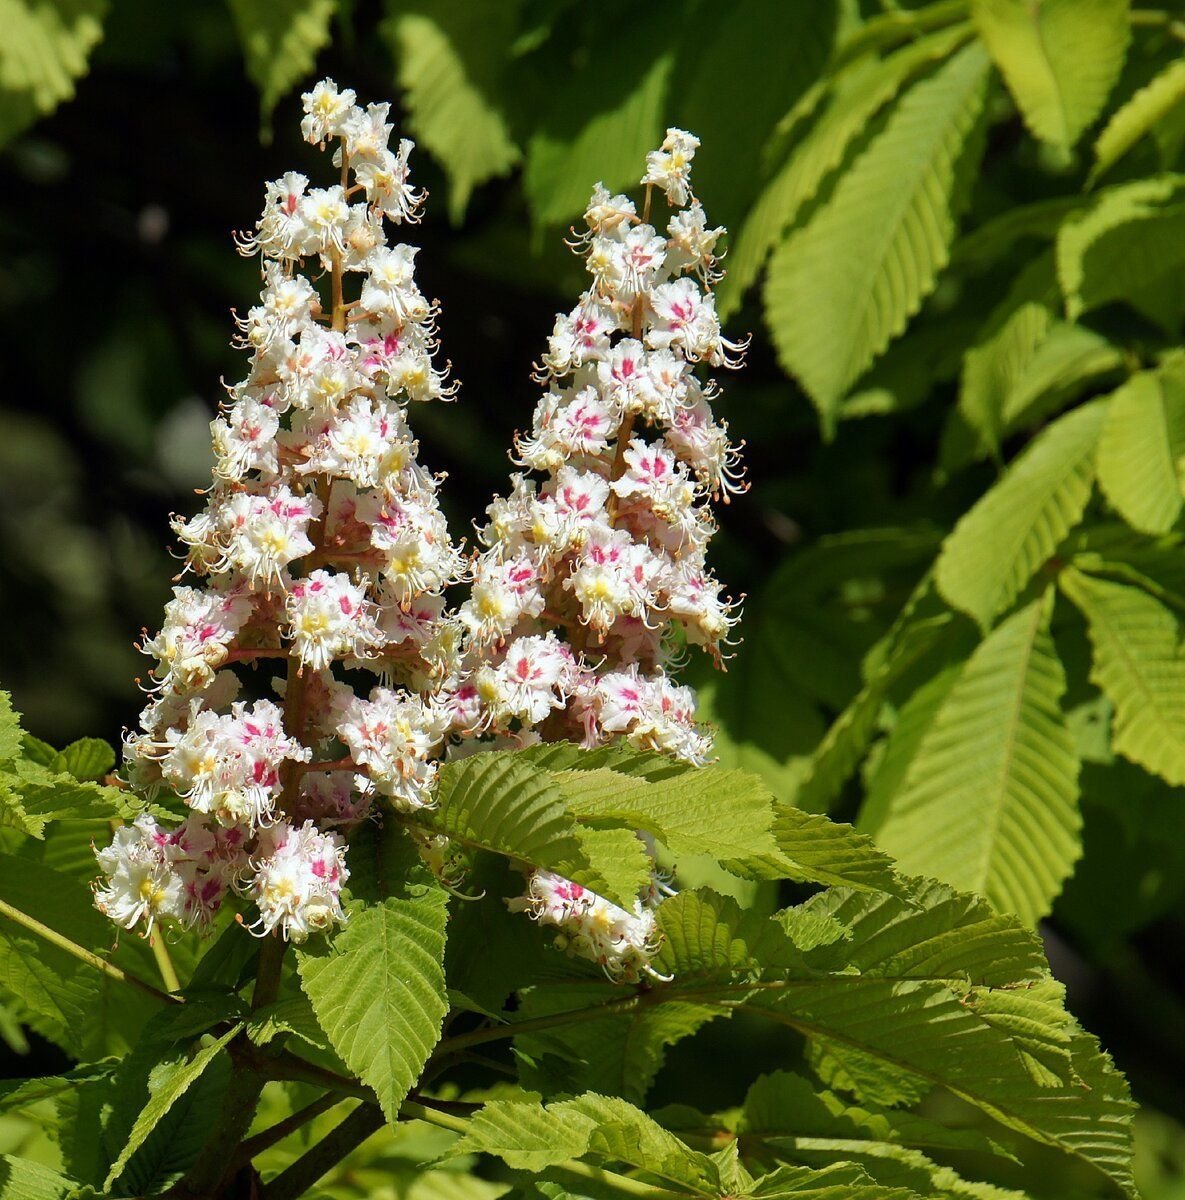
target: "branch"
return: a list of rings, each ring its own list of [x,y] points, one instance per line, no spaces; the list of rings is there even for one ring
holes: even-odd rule
[[[129,985],[163,1003],[176,1004],[185,1002],[181,997],[168,994],[136,976],[129,973],[93,952],[84,948],[53,929],[4,901],[0,901],[0,916],[4,916],[79,960],[107,975],[111,979]]]
[[[358,1106],[321,1141],[311,1148],[262,1189],[262,1200],[292,1200],[305,1194],[307,1190],[385,1124],[385,1118],[377,1106],[365,1103]]]
[[[340,1096],[328,1092],[289,1116],[241,1143],[235,1156],[234,1168],[238,1169],[246,1165],[256,1156],[284,1139],[320,1115],[343,1101]]]

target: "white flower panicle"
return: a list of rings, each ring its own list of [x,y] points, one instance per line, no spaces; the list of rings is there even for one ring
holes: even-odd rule
[[[425,195],[409,183],[409,141],[390,146],[389,105],[358,106],[354,93],[326,79],[304,96],[303,134],[310,143],[333,149],[336,180],[324,187],[293,171],[268,184],[256,229],[238,238],[241,252],[260,257],[263,287],[259,302],[236,322],[249,367],[211,426],[215,465],[203,512],[173,521],[193,583],[175,588],[159,633],[143,637],[142,650],[154,660],[140,729],[125,736],[126,777],[143,794],[170,791],[194,814],[172,831],[144,817],[97,854],[106,879],[96,896],[98,907],[127,928],[168,919],[186,926],[207,923],[229,889],[256,903],[255,931],[299,940],[344,920],[339,893],[346,876],[343,837],[383,795],[407,810],[428,804],[452,694],[434,698],[457,671],[461,626],[446,612],[443,594],[463,573],[465,560],[450,538],[437,498],[441,478],[421,465],[407,410],[412,403],[450,397],[456,390],[435,358],[437,306],[422,295],[415,278],[416,247],[388,241],[387,226],[415,222]],[[246,668],[279,664],[278,698],[238,699]],[[370,671],[382,685],[363,700],[334,671]]]
[[[559,314],[537,375],[544,388],[530,431],[516,438],[516,464],[544,477],[513,476],[511,492],[490,504],[470,595],[459,614],[470,641],[453,703],[454,725],[472,734],[517,741],[572,739],[592,748],[619,739],[699,765],[711,755],[711,737],[695,720],[695,694],[668,674],[687,646],[700,646],[721,666],[737,618],[707,564],[707,546],[716,525],[708,501],[745,489],[726,427],[711,412],[720,390],[707,371],[738,366],[744,346],[723,337],[711,288],[722,277],[716,248],[725,230],[712,227],[691,190],[690,169],[700,141],[688,132],[670,128],[660,148],[647,155],[642,212],[631,198],[595,187],[574,247],[583,254],[591,283],[570,314]],[[641,902],[629,912],[559,876],[539,870],[530,876],[526,895],[510,904],[561,930],[557,940],[570,952],[600,963],[612,978],[633,981],[648,973],[658,942],[653,912]],[[650,220],[657,190],[674,210],[663,233]]]
[[[192,580],[174,589],[161,630],[141,643],[153,661],[139,729],[124,736],[125,778],[141,795],[171,794],[190,814],[173,830],[143,816],[96,854],[104,875],[95,903],[121,927],[208,926],[230,893],[255,906],[252,930],[299,942],[342,923],[348,836],[378,806],[395,810],[425,862],[450,889],[462,882],[463,854],[423,822],[444,759],[562,739],[593,747],[620,740],[697,765],[709,759],[712,739],[696,721],[694,693],[669,673],[693,646],[722,664],[737,617],[707,563],[714,500],[745,489],[726,427],[712,412],[720,391],[709,370],[737,366],[744,347],[723,337],[713,298],[721,237],[690,190],[697,138],[674,128],[646,161],[644,204],[596,186],[574,245],[584,257],[591,284],[569,314],[558,316],[537,374],[543,389],[530,430],[516,438],[511,491],[490,503],[479,550],[467,559],[451,538],[437,497],[442,478],[422,465],[408,412],[414,402],[450,398],[456,389],[436,360],[438,307],[416,285],[416,247],[388,242],[387,226],[417,221],[424,195],[409,184],[409,141],[392,146],[388,104],[361,106],[328,78],[304,95],[303,137],[331,151],[338,178],[324,187],[293,171],[266,185],[262,215],[238,247],[261,260],[262,297],[237,324],[250,367],[211,426],[215,465],[203,512],[173,521]],[[541,869],[511,906],[556,929],[558,944],[622,982],[657,977],[659,876],[631,910]],[[650,221],[659,192],[673,210],[663,231]],[[467,599],[450,608],[447,589],[469,581]]]
[[[711,287],[721,277],[716,250],[724,229],[709,227],[703,207],[691,194],[690,169],[699,141],[689,133],[671,128],[660,148],[648,156],[642,213],[632,199],[596,186],[585,215],[586,230],[573,243],[583,256],[592,282],[570,314],[558,316],[538,376],[544,388],[530,431],[516,438],[516,463],[543,476],[515,475],[510,495],[494,500],[480,536],[486,549],[474,560],[472,592],[458,614],[469,640],[454,710],[457,729],[496,736],[570,738],[593,747],[622,737],[634,745],[702,764],[710,753],[710,738],[696,725],[694,693],[672,682],[666,671],[686,645],[702,647],[720,664],[737,618],[707,564],[707,546],[715,527],[709,501],[744,488],[726,426],[711,413],[720,389],[705,373],[709,368],[737,366],[743,346],[722,336]],[[674,210],[664,235],[649,221],[653,199],[660,189]]]

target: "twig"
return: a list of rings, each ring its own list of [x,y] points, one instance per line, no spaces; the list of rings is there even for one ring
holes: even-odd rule
[[[262,1200],[292,1200],[305,1194],[308,1189],[385,1124],[385,1119],[380,1109],[374,1105],[363,1103],[358,1106],[321,1141],[311,1148],[262,1189]]]
[[[163,1003],[184,1003],[183,999],[159,990],[151,984],[127,972],[93,952],[88,950],[27,914],[4,901],[0,901],[0,915],[4,916],[79,960],[102,972],[114,980],[129,985]]]

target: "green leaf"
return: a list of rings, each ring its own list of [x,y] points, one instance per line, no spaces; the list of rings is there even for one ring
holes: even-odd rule
[[[228,0],[243,52],[248,75],[259,91],[261,118],[267,122],[280,99],[303,78],[312,72],[318,54],[330,41],[330,22],[337,11],[337,0],[297,0],[281,5],[268,0]]]
[[[781,1166],[756,1180],[742,1194],[742,1200],[779,1200],[783,1197],[796,1197],[800,1200],[917,1200],[917,1193],[909,1189],[883,1186],[857,1165],[849,1163],[830,1164],[821,1170],[789,1166]]]
[[[115,767],[116,757],[113,748],[104,740],[97,738],[81,738],[71,743],[56,755],[51,766],[54,771],[67,773],[82,782],[94,782],[100,780]]]
[[[786,806],[778,806],[772,830],[780,852],[779,864],[790,878],[827,885],[896,892],[900,886],[894,863],[867,838],[847,825],[822,816]]]
[[[1185,99],[1185,59],[1176,59],[1163,68],[1150,82],[1136,92],[1130,99],[1114,112],[1095,142],[1094,151],[1095,161],[1088,182],[1093,183],[1122,157],[1127,151]]]
[[[424,813],[424,821],[440,832],[471,848],[491,850],[538,867],[571,870],[586,864],[575,825],[554,777],[511,752],[483,753],[442,766],[435,808]]]
[[[534,115],[534,131],[529,139],[523,184],[536,224],[555,225],[583,213],[594,184],[601,179],[609,189],[635,186],[645,171],[645,154],[656,147],[662,139],[664,102],[675,65],[675,54],[668,40],[655,42],[648,34],[648,29],[661,38],[660,14],[636,19],[629,37],[616,42],[612,65],[613,88],[605,87],[605,58],[596,54],[554,76],[546,96],[546,109]]]
[[[475,186],[508,173],[521,157],[499,102],[505,86],[502,75],[516,31],[515,6],[494,0],[420,0],[412,5],[397,5],[388,26],[396,50],[400,84],[405,90],[411,132],[444,165],[449,177],[449,213],[452,221],[459,224]]]
[[[0,25],[5,31],[0,47],[0,146],[74,94],[76,80],[86,73],[88,56],[102,36],[102,22],[108,7],[106,0],[56,0],[52,4],[21,0],[0,0]]]
[[[1112,394],[1098,449],[1097,465],[1099,484],[1110,503],[1131,526],[1147,534],[1167,533],[1177,521],[1184,501],[1179,463],[1185,453],[1185,381],[1180,374],[1163,370],[1140,372]]]
[[[631,830],[619,827],[599,829],[580,827],[577,831],[583,855],[593,866],[574,872],[575,881],[629,910],[650,884],[653,864],[642,840]]]
[[[1095,451],[1106,412],[1105,402],[1094,401],[1066,415],[1042,432],[1015,462],[1002,479],[963,516],[945,542],[936,565],[936,583],[948,602],[975,618],[984,627],[1015,600],[1032,576],[1048,561],[1068,532],[1080,521],[1092,489]]]
[[[1086,312],[1118,299],[1129,304],[1175,335],[1182,302],[1172,297],[1167,305],[1154,285],[1177,276],[1185,256],[1182,240],[1185,227],[1185,193],[1180,176],[1163,176],[1143,179],[1104,190],[1091,208],[1068,217],[1059,231],[1056,248],[1058,277],[1066,303],[1067,316],[1074,321]]]
[[[1113,702],[1112,745],[1115,751],[1173,784],[1185,784],[1185,656],[1181,653],[1179,620],[1164,605],[1139,588],[1094,577],[1067,566],[1058,577],[1061,588],[1086,618],[1093,654],[1091,678]]]
[[[920,38],[882,60],[862,59],[832,81],[829,100],[820,117],[763,189],[744,219],[727,259],[728,274],[716,292],[721,315],[727,316],[739,306],[741,295],[752,285],[772,248],[780,241],[783,233],[811,201],[879,111],[889,104],[909,81],[936,62],[948,58],[970,35],[966,25]]]
[[[1066,154],[1101,111],[1123,65],[1130,36],[1128,0],[972,0],[972,18],[1005,79],[1031,132]]]
[[[952,203],[958,161],[983,108],[988,62],[981,48],[973,44],[960,51],[929,78],[915,85],[902,98],[882,131],[840,179],[833,194],[805,226],[790,235],[771,260],[765,291],[767,316],[782,365],[799,378],[819,410],[825,429],[834,426],[838,404],[850,386],[901,331],[932,289],[948,258],[956,223]]]
[[[721,1014],[714,1008],[700,1005],[671,1003],[650,1007],[640,1005],[627,1012],[594,1019],[583,1019],[554,1029],[516,1035],[514,1043],[519,1054],[519,1080],[525,1087],[550,1093],[588,1091],[619,1095],[635,1103],[641,1103],[664,1061],[667,1049]],[[621,999],[621,989],[612,984],[597,985],[586,979],[573,983],[543,984],[526,990],[514,1020],[526,1021],[569,1011],[586,1010],[590,1005]]]
[[[77,1192],[78,1182],[39,1163],[3,1153],[0,1157],[0,1200],[67,1200]]]
[[[771,832],[772,812],[770,795],[758,777],[741,772],[709,767],[666,779],[650,781],[624,778],[620,773],[605,769],[564,772],[554,776],[555,783],[570,811],[582,821],[612,820],[653,834],[675,854],[710,854],[719,861],[744,860],[777,851]]]
[[[101,980],[99,972],[8,919],[0,915],[0,989],[20,1001],[32,1026],[80,1058],[87,1053]],[[0,899],[90,950],[109,947],[113,937],[111,925],[93,907],[93,896],[85,886],[48,868],[11,856],[0,856]]]
[[[537,1172],[568,1160],[588,1156],[602,1161],[624,1163],[699,1193],[719,1195],[720,1173],[711,1158],[690,1148],[640,1110],[622,1099],[586,1094],[573,1099],[543,1104],[531,1099],[491,1100],[473,1116],[464,1135],[449,1150],[448,1157],[477,1152],[496,1155],[516,1170]]]
[[[218,1038],[207,1037],[199,1048],[188,1047],[158,1063],[148,1077],[148,1101],[138,1114],[127,1140],[109,1171],[104,1186],[109,1190],[120,1178],[133,1156],[165,1118],[176,1103],[197,1081],[243,1027],[238,1023]]]
[[[1085,387],[1092,379],[1121,365],[1123,356],[1101,336],[1085,328],[1056,320],[1045,305],[1030,302],[1021,304],[995,333],[967,352],[964,360],[958,405],[969,425],[980,434],[985,449],[997,455],[1001,438],[1032,414],[1030,410],[1044,397],[1064,399]]]
[[[341,1059],[375,1092],[389,1121],[395,1122],[400,1105],[419,1076],[440,1035],[442,1022],[447,1010],[443,965],[448,894],[438,886],[409,887],[407,898],[390,898],[383,903],[352,911],[349,924],[328,945],[299,951],[297,960],[301,981],[323,1030]]]
[[[0,763],[6,763],[21,753],[23,735],[20,726],[20,715],[13,707],[11,695],[0,689]]]
[[[932,876],[967,891],[981,892],[1000,910],[1015,912],[1029,926],[1046,915],[1080,852],[1077,778],[1079,765],[1060,704],[1065,688],[1064,674],[1048,631],[1048,597],[1040,598],[1005,621],[976,650],[935,712],[897,791],[890,797],[874,836],[908,873]]]

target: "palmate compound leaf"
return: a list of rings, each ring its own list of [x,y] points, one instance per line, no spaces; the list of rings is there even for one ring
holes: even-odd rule
[[[1008,618],[978,646],[934,711],[899,784],[877,815],[874,837],[906,873],[935,877],[963,890],[980,892],[1000,910],[1014,912],[1029,926],[1047,914],[1079,854],[1081,820],[1077,805],[1079,764],[1060,703],[1066,680],[1047,628],[1052,596],[1050,592]]]
[[[1130,34],[1129,0],[972,0],[972,18],[1015,99],[1027,126],[1035,136],[1066,153],[1101,111],[1123,65]]]
[[[919,880],[908,899],[833,889],[771,920],[785,931],[809,916],[839,923],[848,933],[804,952],[802,966],[763,967],[757,980],[749,956],[729,952],[718,961],[739,963],[731,974],[658,984],[647,995],[647,1004],[696,1003],[729,1012],[741,1009],[794,1028],[816,1046],[852,1051],[927,1090],[941,1085],[1013,1131],[1065,1153],[1081,1173],[1083,1195],[1133,1193],[1130,1172],[1132,1106],[1121,1078],[1061,1005],[1061,988],[1049,976],[1039,942],[1010,916],[994,913],[985,901]],[[699,941],[713,909],[724,930],[711,938],[712,944],[732,946],[749,917],[709,894],[700,893]],[[674,926],[672,954],[679,953]]]
[[[741,295],[751,286],[770,252],[799,213],[813,200],[828,177],[841,163],[848,148],[867,129],[870,121],[918,74],[947,57],[971,35],[967,25],[921,37],[882,60],[862,59],[833,81],[825,109],[782,166],[766,184],[740,227],[727,261],[728,273],[716,292],[721,313],[726,316],[739,307]]]
[[[260,93],[260,111],[265,122],[269,119],[279,100],[304,77],[311,73],[317,55],[330,41],[330,24],[338,8],[338,0],[299,0],[279,6],[267,0],[228,0],[242,48],[248,75]]]
[[[1166,116],[1185,100],[1185,60],[1178,58],[1170,63],[1113,114],[1095,142],[1094,150],[1095,162],[1088,180],[1093,183]]]
[[[989,67],[983,48],[974,43],[958,52],[929,78],[914,85],[902,98],[880,134],[842,176],[829,200],[779,247],[770,263],[765,290],[766,316],[783,366],[798,377],[818,408],[825,427],[833,428],[839,403],[850,386],[901,331],[933,288],[947,260],[956,225],[952,202],[959,159],[982,112]]]
[[[1065,415],[1041,433],[1010,467],[1004,477],[963,516],[946,540],[936,565],[936,585],[950,604],[974,617],[985,629],[997,614],[1009,606],[1083,515],[1093,485],[1095,451],[1106,413],[1106,401],[1093,401]]]
[[[1185,660],[1180,647],[1180,625],[1174,613],[1139,587],[1095,577],[1068,566],[1059,574],[1060,587],[1085,617],[1093,653],[1091,678],[1111,700],[1114,710],[1110,742],[1115,751],[1174,785],[1185,784]]]
[[[321,1028],[342,1060],[375,1092],[389,1121],[395,1122],[400,1105],[419,1076],[440,1035],[442,1021],[448,1009],[443,964],[448,893],[436,885],[410,885],[406,894],[353,910],[348,925],[328,943],[301,949],[297,959],[302,987],[311,1002]]]
[[[1100,487],[1110,503],[1132,527],[1149,534],[1166,534],[1179,518],[1185,496],[1180,463],[1185,451],[1185,375],[1179,366],[1174,370],[1165,368],[1137,373],[1112,394],[1098,449],[1097,468]]]

